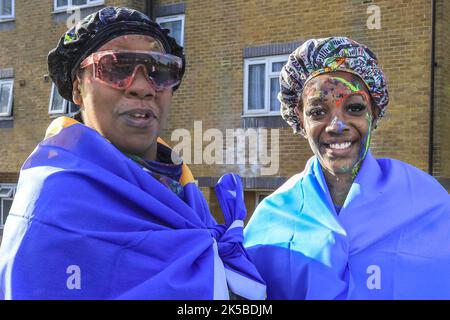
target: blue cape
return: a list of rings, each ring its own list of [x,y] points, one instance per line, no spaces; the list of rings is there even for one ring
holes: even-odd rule
[[[246,213],[243,203],[243,192],[239,177],[234,175],[224,175],[215,188],[226,219],[226,225],[217,225],[211,215],[205,200],[185,165],[180,182],[184,185],[184,201],[117,149],[94,130],[65,118],[56,119],[48,130],[50,136],[40,143],[24,164],[21,171],[16,196],[6,223],[0,253],[0,298],[9,299],[229,299],[229,290],[248,299],[265,299],[265,285],[253,264],[249,261],[242,244],[243,220]]]
[[[396,160],[388,159],[375,159],[369,151],[338,216],[333,204],[318,160],[313,156],[302,173],[294,176],[258,206],[244,232],[244,245],[267,285],[267,299],[450,299],[450,196],[435,179],[416,168]]]

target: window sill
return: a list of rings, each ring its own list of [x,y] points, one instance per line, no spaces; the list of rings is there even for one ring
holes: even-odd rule
[[[15,18],[7,18],[1,19],[0,17],[0,23],[4,23],[11,22],[15,21]]]
[[[245,188],[245,191],[251,190],[255,191],[258,190],[259,192],[266,191],[266,190],[272,192],[280,187],[284,183],[287,181],[288,177],[276,176],[270,177],[241,177],[243,187]],[[207,176],[197,177],[198,181],[200,187],[214,187],[219,179],[219,177]]]
[[[0,31],[9,31],[14,30],[16,26],[15,19],[16,18],[12,18],[10,19],[6,18],[4,19],[0,19]]]
[[[276,113],[256,113],[252,114],[252,113],[243,114],[242,113],[241,118],[246,118],[263,117],[279,117],[280,115],[280,113],[278,112]]]
[[[6,128],[9,129],[13,128],[14,123],[13,118],[14,117],[0,117],[0,129]]]
[[[287,123],[282,119],[281,115],[256,115],[255,116],[247,115],[241,117],[241,126],[244,128],[279,128],[288,127]]]
[[[58,114],[54,113],[56,114],[49,114],[49,116],[52,120],[53,119],[64,116],[70,117],[71,116],[65,113],[56,113]]]
[[[71,118],[72,118],[78,113],[59,113],[57,114],[49,114],[49,118],[51,119],[55,119],[63,116]]]
[[[55,9],[51,12],[52,14],[67,13],[68,11],[72,12],[76,9],[82,9],[100,6],[102,6],[105,4],[104,1],[101,1],[101,2],[89,4],[78,6],[67,7]]]
[[[79,19],[83,19],[87,16],[98,11],[99,10],[104,7],[104,3],[95,3],[97,4],[92,4],[76,7],[68,7],[64,9],[61,9],[55,10],[51,13],[53,21],[57,23],[67,23],[67,21],[76,11],[75,9],[79,10]]]

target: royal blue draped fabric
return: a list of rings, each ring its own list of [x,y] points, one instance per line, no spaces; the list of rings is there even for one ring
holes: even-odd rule
[[[221,227],[216,224],[200,191],[193,181],[184,184],[184,201],[108,142],[95,131],[81,124],[73,124],[41,142],[23,165],[14,202],[7,220],[0,252],[0,297],[6,299],[229,299],[228,290],[249,299],[264,299],[265,286],[254,266],[248,259],[241,243],[243,228],[239,223],[245,214],[240,207],[242,189],[238,175],[225,175],[215,188],[237,194],[229,199],[230,210],[225,211],[227,224]]]
[[[244,245],[267,285],[267,299],[450,299],[450,196],[435,179],[414,167],[399,161],[390,159],[375,159],[369,152],[338,215],[333,204],[318,160],[313,156],[302,173],[294,176],[275,192],[264,200],[257,208],[244,232]]]

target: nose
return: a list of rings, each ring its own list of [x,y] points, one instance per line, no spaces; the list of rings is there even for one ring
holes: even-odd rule
[[[133,79],[129,86],[125,90],[125,95],[132,98],[146,99],[150,99],[156,95],[156,91],[154,87],[148,78],[145,73],[145,68],[142,66],[136,66],[137,70],[135,70]]]
[[[336,115],[332,118],[332,119],[330,123],[328,124],[326,128],[326,132],[329,133],[341,134],[344,132],[349,130],[349,128],[345,122],[340,116]]]

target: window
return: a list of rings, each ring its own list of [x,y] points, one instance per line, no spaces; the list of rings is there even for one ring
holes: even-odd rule
[[[156,18],[156,22],[162,27],[170,30],[170,34],[169,35],[175,39],[179,45],[183,46],[184,44],[184,15],[175,15],[177,16],[172,16],[160,17]]]
[[[14,18],[14,0],[0,0],[0,20],[5,19],[9,19]]]
[[[54,115],[60,115],[64,114],[69,116],[73,116],[75,114],[79,112],[79,106],[70,101],[65,100],[58,92],[54,84],[52,84],[52,88],[50,100],[49,105],[49,114]]]
[[[285,55],[281,56],[277,56],[246,59],[244,62],[244,114],[257,115],[279,115],[280,104],[277,98],[279,91],[279,75],[282,68],[287,61],[289,55]]]
[[[0,229],[2,229],[6,221],[6,219],[11,208],[16,189],[16,185],[8,184],[0,184]]]
[[[255,195],[255,208],[262,202],[264,198],[268,196],[270,193],[271,192],[260,193],[258,191]]]
[[[68,9],[72,7],[84,7],[102,4],[105,2],[102,0],[54,0],[54,6],[55,10],[66,9]]]
[[[13,80],[0,80],[0,117],[10,117],[12,114],[13,88]]]

